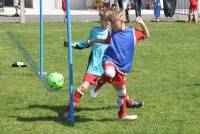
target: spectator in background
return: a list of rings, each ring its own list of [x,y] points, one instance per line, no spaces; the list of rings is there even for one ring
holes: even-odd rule
[[[158,22],[159,22],[160,13],[161,7],[160,0],[154,0],[154,11],[155,21]]]
[[[198,0],[189,0],[190,2],[189,12],[188,21],[190,24],[193,20],[193,22],[198,23]]]
[[[118,4],[120,9],[121,10],[125,11],[126,19],[126,23],[129,23],[130,21],[129,17],[129,13],[130,1],[128,0],[118,0]]]
[[[111,6],[111,10],[116,10],[117,8],[117,0],[114,0],[114,1]]]
[[[66,19],[67,21],[66,16],[66,12],[67,8],[66,4],[66,0],[62,0],[62,9],[64,13],[65,17],[64,15],[64,23],[66,23]],[[68,45],[68,37],[67,36],[69,35],[66,35],[65,39],[63,45],[64,43],[64,47],[67,47]],[[66,26],[67,25],[65,25],[65,26]]]
[[[64,13],[65,17],[64,18],[64,22],[66,22],[66,8],[67,10],[66,5],[66,0],[62,0],[62,9]]]
[[[18,10],[20,10],[20,0],[14,0],[14,5],[16,12],[13,16],[14,17],[19,17],[19,13]]]
[[[142,4],[142,0],[134,0],[135,4],[135,10],[136,18],[139,17],[141,17],[141,12]]]

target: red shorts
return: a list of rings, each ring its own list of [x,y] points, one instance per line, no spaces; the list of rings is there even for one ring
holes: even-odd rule
[[[107,64],[106,62],[103,66],[105,70],[105,67],[111,66],[115,68],[116,73],[114,78],[107,77],[104,73],[101,77],[102,80],[110,83],[116,85],[126,85],[126,73],[123,73],[116,69],[113,63],[109,62]]]
[[[198,0],[192,0],[190,4],[190,10],[198,10]]]
[[[86,73],[84,76],[83,81],[86,81],[90,83],[91,84],[95,85],[99,77],[99,76],[94,75],[92,74]]]

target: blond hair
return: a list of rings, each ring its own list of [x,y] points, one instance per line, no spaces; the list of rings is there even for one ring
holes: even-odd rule
[[[121,21],[125,22],[126,18],[125,20],[125,14],[123,10],[114,10],[109,14],[108,19],[109,17],[109,21],[114,22],[117,20],[121,20]]]
[[[109,15],[111,11],[107,9],[103,9],[99,11],[100,20],[109,20],[108,17],[109,19]]]

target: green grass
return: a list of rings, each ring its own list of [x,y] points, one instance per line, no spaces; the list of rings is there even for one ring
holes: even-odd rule
[[[75,116],[75,126],[73,127],[61,119],[61,115],[69,98],[69,91],[51,92],[47,91],[40,78],[37,77],[29,64],[29,68],[12,68],[11,64],[16,61],[23,61],[26,63],[30,63],[30,58],[25,58],[20,50],[18,50],[13,42],[6,32],[9,31],[29,54],[34,63],[39,67],[39,28],[38,24],[0,24],[1,29],[0,34],[0,96],[0,133],[32,133],[85,134],[95,133],[98,134],[176,134],[198,134],[200,131],[200,67],[200,24],[175,23],[165,22],[167,23],[147,23],[151,36],[149,39],[139,42],[136,49],[134,61],[133,70],[127,77],[127,87],[129,96],[137,99],[141,99],[145,101],[145,107],[141,109],[128,109],[128,113],[132,114],[136,114],[140,117],[135,121],[127,121],[123,122],[118,120],[117,115],[116,99],[117,99],[116,93],[109,84],[104,86],[104,91],[95,99],[90,98],[88,92],[82,98]],[[63,42],[65,34],[64,29],[64,24],[60,23],[44,24],[44,67],[46,72],[59,72],[63,74],[66,80],[65,87],[68,88],[68,75],[67,50],[63,46]],[[78,87],[82,80],[86,67],[90,49],[83,50],[73,50],[74,82],[74,88]],[[72,24],[73,40],[82,40],[86,38],[91,27],[99,25],[96,23],[79,23],[77,22]]]

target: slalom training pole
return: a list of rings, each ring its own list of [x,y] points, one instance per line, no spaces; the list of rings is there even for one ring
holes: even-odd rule
[[[39,72],[41,78],[43,75],[43,13],[42,10],[43,6],[42,2],[43,4],[42,0],[40,0],[40,74]]]
[[[70,101],[70,123],[73,124],[74,124],[74,113],[73,98],[73,66],[72,53],[71,32],[71,23],[70,8],[70,0],[66,0],[66,16],[65,16],[67,19],[66,24],[66,28],[68,40],[68,65],[69,69],[68,67],[69,74],[68,72],[69,76],[69,85]]]

